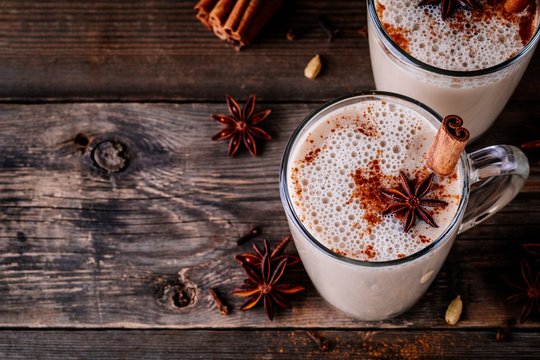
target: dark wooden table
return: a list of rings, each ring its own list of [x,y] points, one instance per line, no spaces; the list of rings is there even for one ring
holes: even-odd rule
[[[280,312],[273,323],[267,320],[261,307],[244,313],[238,309],[243,300],[229,294],[243,279],[242,271],[232,259],[236,253],[250,249],[250,243],[239,247],[234,239],[255,225],[261,226],[265,238],[275,245],[288,231],[278,192],[278,167],[287,139],[304,116],[323,102],[337,96],[373,87],[367,40],[355,32],[366,23],[365,3],[358,1],[288,1],[253,45],[239,53],[215,38],[193,16],[194,1],[11,1],[3,1],[0,7],[0,283],[0,359],[115,358],[143,359],[154,358],[277,358],[454,357],[513,358],[538,356],[540,345],[540,317],[536,313],[524,324],[515,323],[521,309],[519,305],[503,305],[503,300],[513,293],[500,276],[518,276],[522,243],[537,241],[540,230],[540,179],[538,153],[531,153],[531,176],[523,190],[511,204],[483,224],[459,237],[444,267],[424,298],[410,312],[389,321],[367,323],[353,320],[328,306],[318,295],[303,271],[296,279],[308,289],[295,298],[293,310]],[[260,109],[270,108],[274,111],[264,126],[275,138],[264,146],[256,159],[243,152],[233,160],[226,156],[226,143],[209,140],[221,127],[208,115],[225,111],[225,94],[242,99],[257,93]],[[519,87],[493,127],[472,149],[497,143],[518,145],[540,137],[537,131],[540,114],[540,53],[536,53]],[[123,143],[130,162],[120,173],[108,173],[95,166],[90,154],[103,140]],[[457,293],[464,299],[464,313],[458,325],[451,327],[444,322],[445,308]],[[319,78],[311,82],[303,77],[304,65],[317,52],[324,57],[325,69]],[[344,31],[330,44],[314,19],[323,14]],[[220,314],[207,293],[214,286],[234,309],[228,317]],[[295,42],[284,38],[288,28],[305,28],[316,27]],[[331,349],[323,353],[307,332],[327,340]],[[497,342],[496,333],[511,335]]]

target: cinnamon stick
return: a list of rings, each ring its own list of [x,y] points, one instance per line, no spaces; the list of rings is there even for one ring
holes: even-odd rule
[[[209,22],[215,35],[219,38],[226,41],[228,37],[224,30],[223,26],[229,15],[232,8],[234,4],[234,0],[219,0],[215,6],[212,10],[209,15]]]
[[[194,9],[196,12],[196,17],[200,20],[202,24],[208,28],[209,30],[213,30],[209,22],[209,14],[216,4],[218,0],[201,0],[195,5]]]
[[[470,136],[469,131],[463,127],[463,121],[458,115],[449,115],[444,118],[433,143],[428,151],[426,162],[428,167],[435,173],[440,176],[447,176],[452,174],[461,155]]]
[[[507,12],[514,13],[518,13],[524,10],[531,2],[530,0],[507,0],[504,4],[504,8]]]
[[[224,25],[224,30],[230,38],[237,29],[239,25],[245,14],[246,9],[251,1],[249,0],[238,0],[234,6],[226,21]],[[233,39],[234,40],[241,40],[239,39]]]
[[[249,4],[254,3],[254,12],[251,20],[248,16],[244,16],[244,18],[248,17],[243,25],[242,22],[238,29],[239,43],[236,49],[239,50],[243,47],[252,43],[255,38],[270,19],[275,12],[282,4],[284,0],[273,0],[269,1],[255,0],[251,0]],[[248,10],[246,8],[246,15]]]
[[[252,43],[258,34],[281,4],[284,0],[200,0],[195,7],[196,17],[220,39],[233,43],[237,50]]]
[[[240,41],[242,36],[249,28],[252,23],[255,16],[259,13],[262,6],[264,2],[263,0],[249,0],[249,3],[245,10],[244,15],[241,20],[236,31],[231,34],[232,40]]]

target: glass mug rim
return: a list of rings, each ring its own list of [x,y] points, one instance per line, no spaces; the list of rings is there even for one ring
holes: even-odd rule
[[[375,9],[375,0],[367,0],[368,8],[368,17],[372,20],[377,32],[392,48],[391,50],[395,50],[396,51],[414,66],[424,71],[446,76],[464,78],[482,76],[494,73],[507,67],[515,63],[525,56],[529,52],[533,50],[540,37],[540,24],[536,23],[536,29],[534,34],[526,45],[512,57],[498,64],[484,69],[469,71],[448,70],[436,67],[423,62],[417,59],[399,47],[391,37],[385,31]]]
[[[335,253],[324,245],[311,234],[302,223],[294,209],[288,189],[288,164],[291,152],[300,134],[320,113],[333,107],[339,108],[340,103],[350,100],[377,97],[398,100],[420,108],[428,113],[431,118],[425,118],[434,126],[442,121],[442,117],[428,106],[412,98],[399,94],[383,91],[363,91],[346,95],[330,100],[309,113],[293,132],[286,146],[280,167],[279,182],[280,198],[287,216],[300,233],[306,237],[313,246],[325,254],[343,263],[358,266],[372,268],[394,266],[411,262],[428,254],[444,244],[444,240],[451,239],[450,235],[459,224],[466,207],[470,192],[469,163],[465,150],[461,156],[458,165],[461,169],[463,185],[460,202],[451,222],[435,241],[422,249],[405,257],[386,261],[367,261],[351,258]],[[418,112],[413,108],[412,110]]]

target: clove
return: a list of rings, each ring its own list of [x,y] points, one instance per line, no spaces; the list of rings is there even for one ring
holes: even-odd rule
[[[508,320],[505,327],[497,329],[496,336],[496,341],[499,342],[506,342],[511,341],[511,334],[512,330],[515,326],[516,322],[514,319],[509,319],[511,320]]]
[[[341,29],[336,28],[331,24],[329,20],[324,17],[318,17],[318,22],[320,26],[324,31],[328,37],[328,41],[329,43],[333,41],[334,37],[340,33],[341,33]]]
[[[296,32],[291,29],[289,29],[286,34],[286,38],[288,41],[292,41],[296,40],[297,36]]]
[[[305,35],[313,30],[313,26],[303,26],[305,27],[291,28],[289,29],[286,34],[286,39],[289,41],[294,41],[305,36]]]
[[[326,352],[327,351],[330,349],[330,346],[328,342],[323,338],[313,332],[308,331],[307,333],[308,337],[316,343],[320,351]]]
[[[247,242],[256,236],[261,234],[261,230],[257,227],[255,226],[248,232],[243,235],[239,238],[236,240],[238,246],[239,246]]]
[[[368,35],[368,30],[367,26],[363,26],[356,31],[358,35],[362,38],[366,38]]]
[[[496,333],[496,341],[499,342],[507,342],[509,339],[509,331],[508,331],[505,329],[498,329]]]
[[[222,315],[228,315],[229,313],[229,308],[221,299],[218,295],[214,288],[209,288],[209,292],[211,297],[216,305],[216,306]]]

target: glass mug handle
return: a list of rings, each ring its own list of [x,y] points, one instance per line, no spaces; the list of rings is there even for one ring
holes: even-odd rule
[[[469,162],[469,175],[471,190],[467,206],[462,223],[459,229],[459,233],[466,231],[487,219],[508,204],[519,192],[527,180],[529,173],[529,165],[528,160],[522,151],[514,146],[506,145],[495,145],[478,150],[467,155]]]

